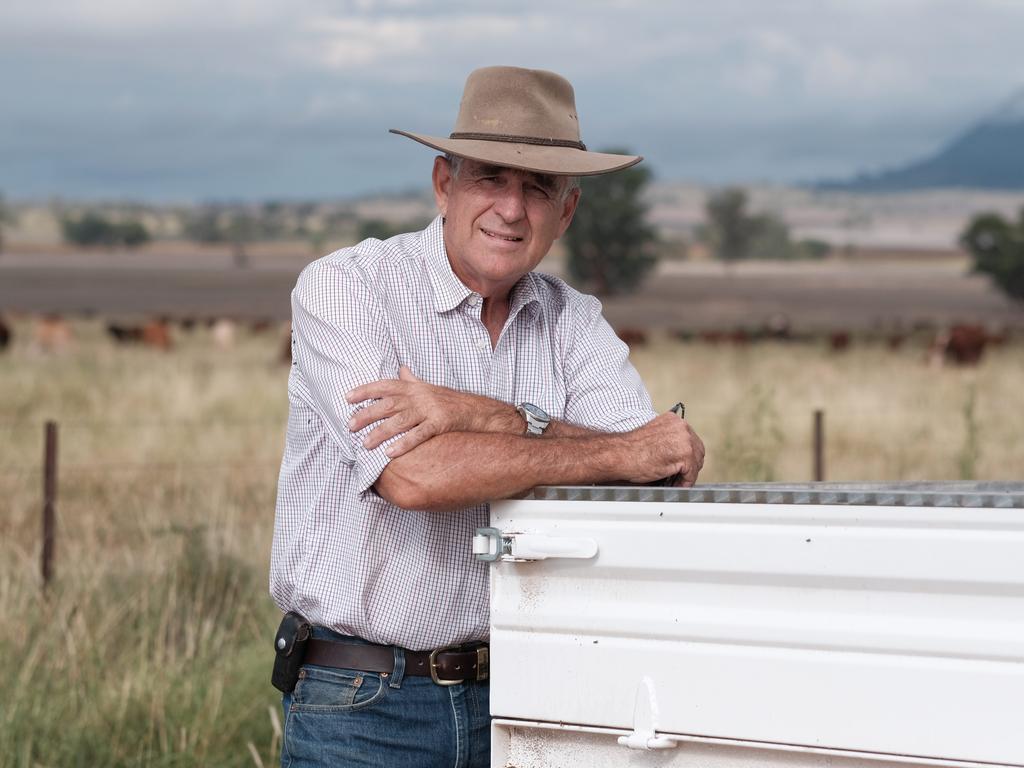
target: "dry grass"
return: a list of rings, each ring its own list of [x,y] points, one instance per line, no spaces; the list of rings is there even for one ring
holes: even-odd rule
[[[17,326],[19,343],[0,358],[0,600],[0,675],[10,683],[0,715],[0,766],[272,765],[279,745],[278,699],[268,683],[275,611],[265,592],[277,465],[282,447],[287,369],[274,362],[280,344],[277,335],[242,335],[232,350],[218,350],[206,331],[180,335],[174,353],[112,346],[96,321],[75,324],[75,344],[61,356],[32,350],[25,325]],[[1018,405],[1024,377],[1020,347],[994,349],[977,370],[928,369],[921,348],[895,352],[863,345],[838,355],[821,346],[769,344],[746,348],[711,347],[661,338],[633,355],[662,410],[681,398],[710,449],[705,480],[809,480],[811,413],[818,406],[827,412],[829,479],[1020,478],[1024,473],[1024,418]],[[57,579],[46,598],[41,597],[38,573],[42,422],[51,417],[61,423]]]
[[[819,408],[825,411],[827,480],[858,481],[980,479],[1020,479],[1024,474],[1024,412],[1017,406],[1024,383],[1024,351],[1018,344],[990,349],[979,368],[929,368],[921,344],[893,351],[880,344],[856,344],[847,352],[833,353],[823,344],[768,343],[747,347],[685,345],[666,339],[655,339],[651,345],[634,351],[633,358],[659,409],[666,409],[678,399],[687,403],[687,416],[708,445],[705,481],[811,480],[812,413]]]
[[[112,347],[95,323],[80,323],[72,350],[57,356],[42,355],[23,342],[0,360],[0,507],[0,597],[6,619],[0,632],[0,674],[13,683],[0,714],[0,766],[129,765],[254,765],[248,741],[267,764],[274,763],[277,739],[268,707],[280,706],[268,683],[275,610],[266,595],[266,573],[277,465],[282,444],[285,371],[273,363],[277,337],[250,337],[228,352],[218,350],[204,331],[183,339],[175,353]],[[41,599],[38,577],[41,423],[51,417],[61,424],[56,581],[46,599]]]

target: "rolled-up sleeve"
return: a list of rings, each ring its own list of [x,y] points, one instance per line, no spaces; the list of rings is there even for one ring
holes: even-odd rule
[[[646,424],[656,416],[650,397],[638,373],[629,360],[629,347],[620,340],[603,316],[600,302],[594,297],[580,295],[579,303],[574,306],[564,365],[567,390],[565,415],[568,422],[609,432],[625,432]]]
[[[398,436],[371,450],[363,448],[363,440],[374,424],[369,425],[358,432],[351,432],[347,424],[355,412],[369,403],[349,404],[344,395],[354,387],[383,379],[398,378],[399,363],[390,335],[388,319],[373,291],[363,283],[359,275],[338,266],[315,263],[301,273],[292,295],[293,358],[301,384],[296,389],[298,396],[323,419],[329,435],[338,444],[345,461],[355,470],[359,492],[364,492],[372,486],[389,462],[386,449]]]

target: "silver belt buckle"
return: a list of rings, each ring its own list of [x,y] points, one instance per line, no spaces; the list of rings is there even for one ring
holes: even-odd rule
[[[454,680],[443,680],[439,678],[437,672],[438,668],[437,657],[441,652],[470,653],[467,651],[459,651],[456,646],[432,650],[429,656],[429,668],[431,679],[435,684],[443,686],[451,686],[465,682],[466,678]],[[474,680],[483,681],[489,678],[489,647],[485,645],[476,648],[476,674]]]
[[[441,680],[437,674],[437,656],[441,653],[451,651],[455,651],[455,647],[449,647],[432,650],[429,656],[429,668],[431,679],[435,684],[443,686],[450,686],[459,684],[463,682],[465,678],[456,680]]]

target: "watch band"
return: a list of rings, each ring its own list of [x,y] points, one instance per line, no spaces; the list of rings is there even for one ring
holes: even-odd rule
[[[550,423],[550,416],[544,411],[532,403],[524,402],[516,406],[518,413],[522,416],[526,423],[526,435],[535,436],[541,436]]]

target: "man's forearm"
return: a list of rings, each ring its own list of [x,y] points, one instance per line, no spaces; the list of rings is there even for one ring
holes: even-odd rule
[[[526,436],[526,423],[515,406],[487,398],[490,402],[492,410],[490,417],[482,417],[479,423],[479,428],[471,431],[488,432],[495,432],[504,434]],[[606,433],[558,420],[552,419],[542,435],[543,438],[562,437],[587,437]]]
[[[402,508],[437,510],[457,509],[486,501],[516,496],[538,485],[591,483],[624,479],[617,466],[624,444],[623,435],[597,434],[582,430],[586,434],[577,436],[540,438],[494,433],[450,433],[437,436],[406,454],[391,461],[376,483],[377,493]]]
[[[363,440],[363,446],[371,451],[385,441],[398,437],[388,448],[388,456],[399,457],[437,435],[449,433],[494,433],[523,436],[527,430],[526,422],[514,405],[485,396],[434,385],[417,379],[408,367],[401,366],[398,379],[386,379],[359,386],[346,393],[346,400],[351,403],[369,403],[355,411],[346,425],[351,432],[358,432],[377,422]],[[551,421],[544,433],[546,437],[581,437],[599,432],[564,422]]]

